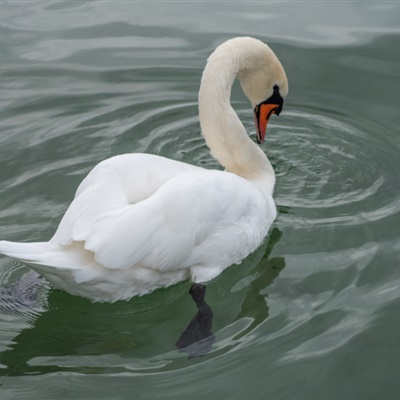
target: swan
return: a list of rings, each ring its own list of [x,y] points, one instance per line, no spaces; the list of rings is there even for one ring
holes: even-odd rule
[[[262,243],[276,217],[276,208],[272,197],[275,181],[274,171],[267,157],[258,144],[264,142],[268,120],[272,114],[279,114],[288,91],[288,83],[284,69],[274,52],[262,41],[248,37],[237,37],[220,44],[209,57],[202,76],[198,100],[201,131],[213,156],[225,170],[211,170],[154,155],[133,153],[115,156],[99,163],[80,184],[53,237],[47,242],[21,243],[0,240],[0,253],[24,262],[59,289],[94,301],[109,302],[140,296],[187,279],[196,284],[207,283],[231,265],[239,263]],[[230,103],[231,88],[235,79],[239,80],[243,91],[249,100],[254,111],[257,144],[251,139]]]

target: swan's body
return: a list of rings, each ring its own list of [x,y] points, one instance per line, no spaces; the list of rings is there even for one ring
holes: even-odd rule
[[[283,105],[263,100],[287,95],[287,82],[283,68],[274,54],[264,43],[251,38],[236,38],[222,44],[210,57],[203,75],[199,96],[199,110],[202,132],[213,155],[225,167],[225,171],[209,170],[157,156],[142,154],[129,154],[117,156],[102,162],[93,169],[80,185],[55,234],[49,242],[37,243],[17,243],[0,241],[0,252],[23,261],[60,289],[97,301],[114,301],[148,293],[158,288],[167,286],[188,278],[197,283],[209,281],[229,266],[239,262],[258,247],[267,234],[270,226],[277,214],[272,197],[275,180],[274,172],[265,154],[249,137],[229,101],[232,82],[238,77],[256,112],[258,140],[263,141],[266,125],[259,117],[261,111],[257,108],[268,104],[269,115]]]

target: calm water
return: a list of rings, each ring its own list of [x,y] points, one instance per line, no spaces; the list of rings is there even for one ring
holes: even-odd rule
[[[0,3],[0,238],[17,241],[49,240],[83,177],[96,163],[108,157],[129,151],[159,154],[209,168],[218,168],[200,137],[196,101],[204,61],[217,44],[235,35],[253,35],[269,43],[282,61],[290,80],[290,93],[281,117],[272,119],[265,148],[277,172],[276,200],[280,214],[266,242],[240,265],[231,267],[208,285],[207,300],[214,313],[212,330],[216,339],[209,354],[192,358],[176,350],[175,343],[197,311],[185,282],[141,298],[114,304],[94,304],[55,290],[21,264],[0,256],[0,399],[205,399],[399,399],[400,321],[400,149],[399,78],[400,3],[312,2],[219,3],[39,2],[33,1]],[[254,135],[252,111],[237,86],[231,99],[249,132]]]

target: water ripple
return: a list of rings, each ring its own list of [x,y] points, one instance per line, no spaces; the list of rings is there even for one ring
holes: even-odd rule
[[[290,212],[290,220],[295,224],[330,224],[342,226],[356,224],[363,224],[396,215],[400,210],[400,197],[392,190],[399,182],[398,176],[388,171],[393,171],[393,162],[399,149],[397,146],[387,146],[383,128],[372,127],[380,131],[374,135],[370,125],[366,131],[365,126],[353,118],[350,126],[345,116],[330,117],[327,113],[320,115],[303,111],[291,111],[286,114],[286,124],[276,126],[279,133],[273,137],[269,143],[272,160],[276,167],[277,175],[276,197],[278,205]]]
[[[397,149],[385,147],[382,137],[372,138],[356,120],[349,124],[346,115],[337,115],[331,112],[290,108],[286,111],[284,123],[274,117],[265,147],[277,172],[276,200],[281,211],[278,226],[287,231],[293,225],[305,232],[314,232],[319,224],[328,232],[333,225],[343,230],[346,226],[365,225],[388,218],[399,212],[399,196],[381,198],[381,194],[389,189],[397,177],[382,173],[389,165]],[[213,331],[216,340],[211,351],[205,358],[196,360],[196,364],[237,352],[250,351],[257,345],[280,345],[285,349],[277,362],[284,363],[322,356],[344,345],[365,328],[372,318],[347,304],[357,275],[350,274],[344,290],[320,289],[317,296],[313,296],[308,279],[316,279],[315,262],[318,258],[324,258],[324,272],[333,274],[327,281],[333,281],[346,270],[351,271],[353,266],[362,271],[376,254],[377,245],[373,242],[363,247],[358,245],[334,253],[308,254],[304,247],[300,254],[287,254],[282,261],[267,257],[277,239],[272,238],[267,248],[260,249],[246,261],[248,270],[243,265],[244,276],[240,279],[237,271],[224,273],[224,283],[229,282],[231,272],[230,296],[236,297],[238,311],[232,321]],[[65,143],[64,149],[73,144],[74,135],[86,135],[87,145],[93,147],[94,141],[99,141],[98,154],[108,152],[107,147],[124,149],[128,141],[134,138],[135,150],[159,154],[211,168],[220,168],[211,156],[200,134],[196,102],[187,98],[172,98],[170,89],[158,92],[155,100],[150,93],[135,99],[120,97],[93,112],[87,113],[52,138],[37,137],[34,146],[48,146],[54,138]],[[159,320],[166,307],[173,306],[175,299],[158,306],[144,299],[144,309],[140,311],[139,302],[125,314],[120,306],[116,309],[103,307],[95,312],[97,321],[104,320],[98,343],[81,338],[71,345],[79,349],[80,355],[62,354],[55,356],[33,355],[27,362],[31,371],[44,371],[56,367],[66,371],[96,373],[98,366],[107,365],[107,374],[117,374],[127,371],[137,375],[159,373],[188,368],[186,357],[173,350],[153,349],[142,358],[136,355],[136,345],[129,332],[123,333],[126,318],[134,318],[139,325]],[[49,177],[57,178],[79,171],[80,176],[93,162],[93,151],[91,156],[68,157],[33,166],[30,170],[4,181],[3,190],[10,190],[30,184],[46,184]],[[299,277],[292,271],[288,283],[283,277],[272,292],[266,288],[286,265],[303,264]],[[78,330],[93,330],[81,318],[80,306],[76,307],[71,302],[70,321],[81,321]],[[248,105],[238,103],[238,111],[249,130],[253,131]],[[25,323],[30,324],[44,312],[43,305],[29,308]],[[63,330],[70,328],[64,323],[48,332],[48,342],[56,343]],[[13,302],[12,316],[21,320],[21,306],[26,311],[25,302]],[[288,345],[285,338],[298,335],[309,338],[301,343]],[[14,291],[11,287],[3,298],[4,310],[9,310],[10,296]],[[106,334],[109,324],[121,327],[115,337]],[[128,362],[117,354],[123,351],[133,352]],[[320,331],[311,333],[312,327],[321,323],[325,327]],[[280,267],[273,267],[267,279],[264,273],[277,261]],[[351,330],[351,322],[358,320],[358,330]],[[270,316],[268,303],[275,303]],[[303,294],[298,291],[304,286],[308,287]],[[65,299],[62,301],[64,309],[68,303]],[[5,274],[0,281],[8,281]],[[271,292],[268,302],[266,292]],[[339,336],[343,339],[339,342],[335,339]],[[255,309],[259,314],[253,315]]]
[[[0,259],[0,329],[2,333],[0,364],[3,374],[18,375],[38,374],[124,376],[152,376],[171,380],[171,371],[176,382],[200,365],[214,374],[216,364],[222,366],[214,376],[231,384],[230,374],[243,371],[244,359],[275,371],[284,365],[293,370],[301,361],[330,358],[373,326],[378,312],[398,299],[399,278],[394,263],[399,263],[400,187],[398,168],[399,140],[393,133],[361,116],[352,105],[361,101],[377,110],[374,97],[366,100],[348,90],[347,97],[330,87],[329,98],[319,85],[329,86],[329,81],[306,83],[310,99],[300,103],[289,98],[281,117],[271,119],[265,149],[277,173],[275,197],[280,214],[267,241],[239,266],[233,266],[208,285],[207,299],[214,312],[215,343],[208,354],[191,360],[174,347],[196,310],[187,293],[190,284],[184,283],[123,304],[99,305],[53,290],[16,262]],[[137,13],[120,12],[123,6],[154,9],[154,5],[131,5],[102,2],[44,4],[38,2],[27,4],[24,14],[9,6],[0,19],[2,33],[10,38],[7,62],[0,65],[0,79],[5,93],[0,112],[2,156],[0,170],[7,172],[0,182],[0,236],[14,240],[46,240],[52,235],[79,182],[96,163],[108,157],[130,151],[157,154],[208,168],[220,168],[201,138],[197,108],[197,92],[203,63],[210,50],[226,36],[241,34],[260,34],[258,21],[265,20],[260,10],[247,10],[247,4],[229,12],[220,4],[210,18],[209,7],[196,3],[190,11],[182,7],[169,19],[164,18],[171,4],[161,5],[138,21]],[[376,74],[378,68],[394,79],[396,60],[381,58],[382,42],[377,42],[378,56],[361,47],[342,50],[352,44],[365,42],[377,34],[399,32],[394,26],[368,25],[368,34],[346,14],[339,28],[329,23],[310,21],[295,34],[289,29],[299,23],[297,9],[286,13],[278,9],[267,17],[276,46],[288,62],[303,56],[306,70],[326,62],[327,70],[340,67],[343,74]],[[253,114],[247,103],[233,95],[234,106],[254,138]],[[192,10],[202,11],[208,20],[207,26]],[[195,384],[196,373],[184,381]],[[331,54],[329,48],[342,44]],[[390,50],[398,38],[393,35]],[[18,394],[28,398],[28,390]],[[335,100],[343,107],[335,109]],[[52,387],[49,396],[59,390]],[[301,50],[292,43],[301,43]]]

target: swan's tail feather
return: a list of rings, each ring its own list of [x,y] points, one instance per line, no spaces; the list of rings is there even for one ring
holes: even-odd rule
[[[0,241],[0,253],[1,253],[9,257],[17,259],[23,262],[30,263],[38,263],[42,262],[46,255],[55,250],[51,247],[53,247],[50,243],[46,242],[20,243],[16,242],[4,241]]]
[[[75,242],[68,246],[64,246],[49,242],[17,243],[18,242],[0,241],[0,253],[19,260],[28,265],[34,270],[44,277],[56,287],[71,293],[85,296],[78,288],[77,283],[87,282],[95,279],[98,275],[98,265],[94,262],[93,254],[83,248],[83,243]]]
[[[54,281],[51,276],[67,277],[72,273],[77,280],[79,274],[89,275],[93,272],[96,272],[96,265],[92,253],[83,249],[83,243],[75,242],[68,246],[62,246],[49,242],[40,242],[24,243],[4,241],[0,241],[0,253],[12,258],[14,258],[28,265],[37,272],[42,275],[53,283]],[[82,280],[85,279],[81,277],[78,279]]]
[[[83,246],[76,242],[74,246],[62,246],[48,242],[39,242],[25,243],[4,241],[0,241],[0,253],[12,258],[16,259],[28,265],[41,274],[51,272],[55,269],[60,270],[70,270],[80,269],[80,265],[84,264],[88,264],[94,259],[90,252],[83,251]]]

